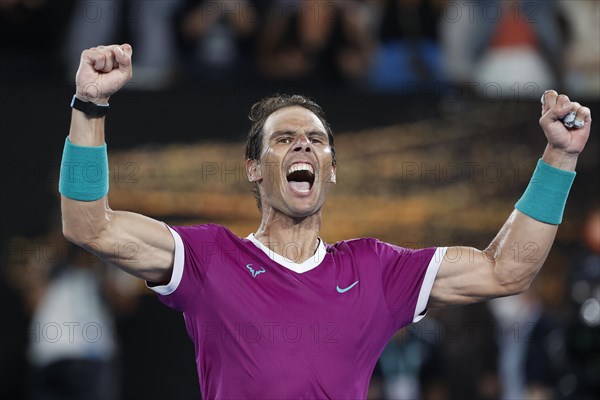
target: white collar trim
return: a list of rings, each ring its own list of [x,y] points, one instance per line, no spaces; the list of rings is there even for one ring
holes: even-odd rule
[[[319,238],[319,243],[315,252],[314,255],[302,263],[298,264],[287,258],[275,252],[270,249],[257,239],[254,233],[250,233],[246,238],[252,242],[257,247],[261,250],[273,261],[288,269],[300,274],[310,271],[320,265],[326,254],[326,249],[323,241]],[[294,251],[291,247],[290,251]]]

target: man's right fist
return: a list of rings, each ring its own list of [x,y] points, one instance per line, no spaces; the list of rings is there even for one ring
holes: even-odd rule
[[[123,87],[132,78],[132,47],[128,44],[119,45],[99,46],[82,51],[79,68],[76,75],[76,93],[77,97],[84,101],[92,102],[98,104],[107,104],[109,97]]]

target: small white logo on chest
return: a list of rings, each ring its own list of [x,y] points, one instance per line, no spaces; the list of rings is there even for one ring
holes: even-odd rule
[[[336,286],[336,289],[338,293],[344,293],[348,291],[358,284],[360,282],[358,281],[355,282],[349,286],[345,288],[341,288],[338,286]]]

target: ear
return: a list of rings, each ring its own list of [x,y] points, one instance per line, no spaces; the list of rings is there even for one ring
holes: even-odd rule
[[[262,173],[259,162],[257,160],[249,159],[247,160],[246,161],[246,170],[249,182],[258,182],[263,179],[262,178]]]
[[[336,176],[337,168],[335,164],[332,164],[331,170],[331,174],[330,177],[329,182],[333,184],[336,184],[337,180],[336,181]]]

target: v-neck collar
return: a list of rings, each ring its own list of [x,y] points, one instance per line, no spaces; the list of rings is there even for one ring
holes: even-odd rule
[[[288,269],[299,274],[307,272],[319,266],[325,257],[326,253],[326,248],[323,241],[319,238],[319,243],[313,256],[301,263],[296,263],[270,249],[257,239],[254,233],[250,233],[246,238],[252,242],[257,247],[265,253],[271,260]]]

